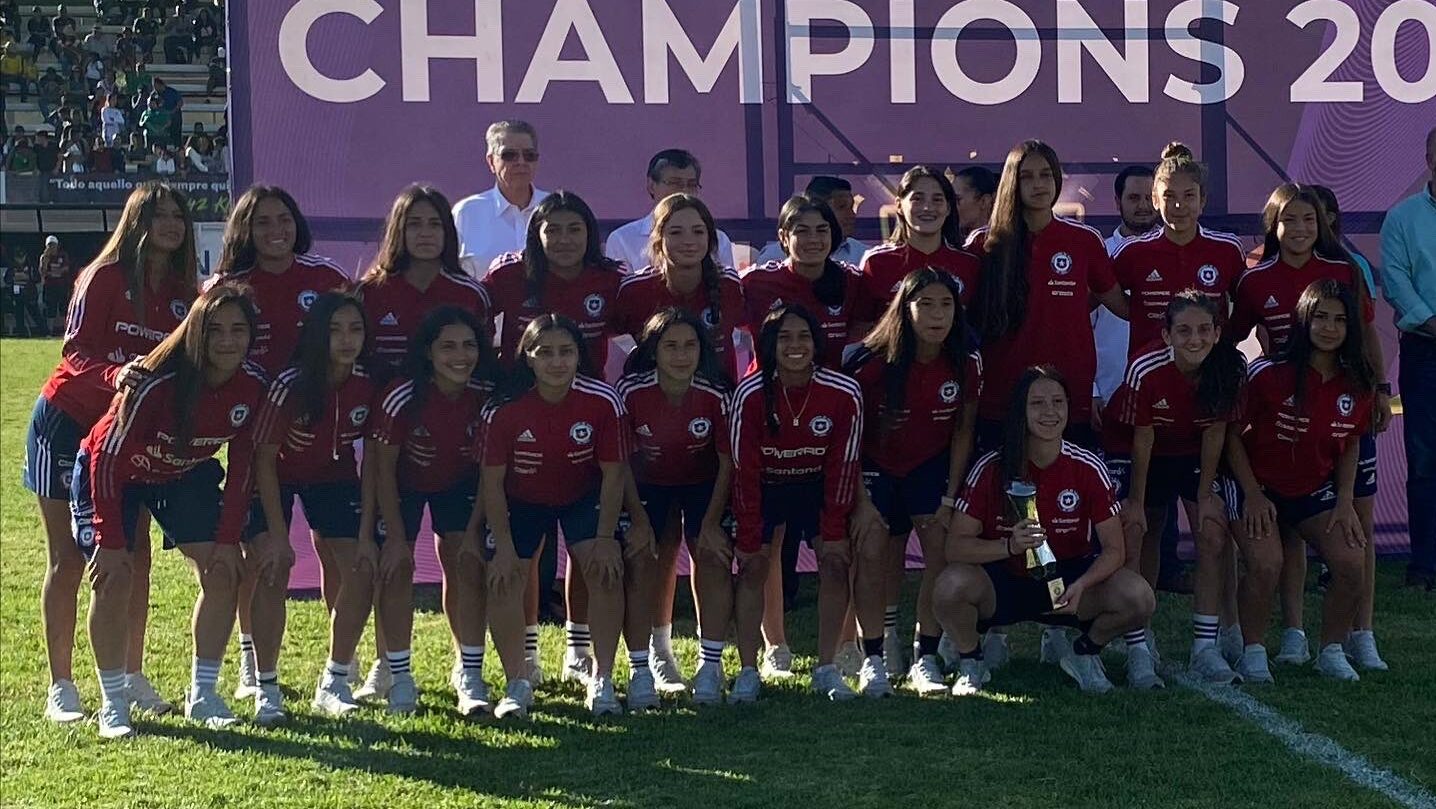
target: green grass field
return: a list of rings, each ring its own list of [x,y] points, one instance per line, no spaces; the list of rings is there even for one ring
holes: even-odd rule
[[[824,704],[807,695],[805,677],[787,687],[769,687],[757,706],[698,710],[682,702],[650,715],[602,721],[590,719],[576,690],[541,688],[533,722],[502,727],[458,718],[444,682],[451,658],[444,619],[429,605],[415,621],[415,670],[423,695],[419,715],[396,719],[373,707],[344,722],[311,715],[307,701],[324,658],[324,613],[318,601],[298,602],[291,607],[282,674],[292,721],[276,731],[245,724],[216,733],[175,718],[140,722],[138,740],[101,744],[89,722],[58,728],[40,718],[47,679],[37,606],[46,551],[32,497],[19,483],[26,423],[37,390],[58,355],[56,342],[0,341],[0,706],[0,805],[7,807],[225,807],[712,806],[887,806],[1344,807],[1393,806],[1393,801],[1301,756],[1234,712],[1174,683],[1166,691],[1083,697],[1059,670],[1035,663],[1036,631],[1013,632],[1015,663],[996,674],[990,692],[977,698],[924,700],[905,695],[879,703]],[[1326,682],[1310,670],[1275,669],[1280,685],[1251,692],[1265,704],[1428,793],[1436,791],[1436,695],[1436,598],[1398,589],[1400,566],[1383,564],[1378,603],[1378,633],[1393,671],[1347,685]],[[196,586],[176,554],[157,554],[146,670],[163,694],[178,702],[190,676],[189,616]],[[1168,658],[1185,658],[1189,603],[1164,594],[1157,624]],[[790,617],[790,635],[806,671],[815,637],[814,587],[808,582],[802,608]],[[99,699],[83,631],[76,652],[77,680],[89,708]],[[691,611],[685,605],[675,633],[683,663],[690,672],[696,657]],[[544,628],[546,667],[555,671],[562,646],[561,629]],[[1121,685],[1121,660],[1111,657],[1108,670]],[[491,655],[488,674],[495,687],[502,677]],[[233,687],[231,655],[221,687]],[[902,622],[911,627],[911,591]],[[1315,599],[1308,608],[1309,624],[1318,616]]]

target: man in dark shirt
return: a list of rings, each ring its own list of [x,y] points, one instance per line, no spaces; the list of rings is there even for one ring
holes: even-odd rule
[[[38,130],[35,135],[34,148],[37,171],[42,174],[51,174],[55,172],[59,158],[58,147],[52,142],[49,130]]]

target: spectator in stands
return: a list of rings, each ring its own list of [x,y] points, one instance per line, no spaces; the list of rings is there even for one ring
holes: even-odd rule
[[[17,84],[19,88],[19,98],[22,103],[28,99],[30,86],[33,82],[33,62],[24,54],[20,53],[13,43],[6,43],[0,51],[0,91],[6,91],[10,84]]]
[[[30,174],[38,171],[38,165],[35,151],[29,138],[18,134],[13,140],[13,144],[6,159],[4,167],[8,171],[23,174]]]
[[[50,130],[41,129],[36,132],[33,144],[37,171],[42,174],[51,174],[55,172],[59,162],[59,153],[57,147],[52,141]]]
[[[215,153],[218,163],[217,171],[226,175],[231,173],[230,152],[228,145],[227,138],[222,136],[217,136],[214,140],[214,147]]]
[[[89,173],[116,173],[118,170],[116,165],[117,161],[115,151],[107,144],[103,135],[95,135],[90,148],[87,169]]]
[[[48,46],[51,36],[52,29],[50,20],[44,17],[41,7],[37,5],[32,7],[31,15],[26,24],[27,42],[35,53]]]
[[[43,296],[43,311],[49,335],[60,334],[64,325],[63,319],[67,308],[75,276],[74,269],[71,265],[69,256],[56,235],[50,235],[46,238],[44,250],[38,262]]]
[[[119,92],[117,77],[115,70],[107,66],[101,78],[96,83],[94,87],[96,93],[102,93],[106,95],[112,95]]]
[[[152,152],[145,146],[143,136],[139,131],[133,131],[130,135],[128,145],[125,151],[127,170],[138,171],[149,166],[153,158]]]
[[[104,33],[100,24],[96,23],[85,37],[83,41],[83,50],[99,59],[108,59],[114,52],[114,39],[109,35]]]
[[[59,147],[62,158],[61,163],[61,173],[76,174],[84,173],[87,167],[89,155],[84,139],[73,126],[66,128]]]
[[[188,64],[191,60],[191,49],[194,39],[193,28],[188,20],[184,16],[180,7],[176,7],[173,13],[165,23],[162,30],[163,36],[162,43],[166,64]]]
[[[114,54],[118,64],[124,64],[133,62],[135,58],[136,45],[132,33],[126,29],[122,29],[116,36],[114,40]]]
[[[213,95],[216,89],[226,87],[227,81],[226,51],[224,47],[218,47],[214,57],[209,61],[206,94]]]
[[[165,143],[156,143],[153,147],[154,156],[153,169],[156,174],[163,176],[172,175],[177,172],[177,164],[172,152]]]
[[[206,47],[213,50],[218,48],[221,40],[219,23],[209,6],[201,6],[195,13],[191,24],[192,38],[192,54],[198,58]]]
[[[186,171],[204,174],[215,172],[214,164],[213,145],[207,135],[201,133],[197,135],[192,135],[187,139],[183,154],[185,159]]]
[[[108,57],[103,57],[82,51],[82,58],[86,61],[83,73],[87,88],[92,87],[103,79],[108,71],[109,64]]]
[[[134,34],[136,50],[142,58],[148,59],[154,48],[159,31],[159,26],[150,8],[144,8],[136,19],[131,28]]]
[[[37,100],[41,117],[48,120],[53,112],[60,106],[65,87],[65,80],[59,74],[54,67],[48,67],[37,83]]]
[[[99,19],[104,25],[123,25],[126,19],[126,11],[121,0],[95,0],[96,12]]]
[[[153,149],[156,145],[163,145],[171,143],[171,128],[172,116],[164,107],[159,94],[152,92],[148,97],[148,103],[146,109],[141,114],[139,120],[140,127],[144,132],[147,146]]]
[[[183,98],[181,93],[159,77],[153,79],[153,93],[160,97],[162,108],[170,114],[170,144],[178,144],[181,138],[182,128],[182,120]]]
[[[67,12],[66,6],[60,4],[57,8],[56,16],[52,19],[52,27],[53,33],[56,38],[67,36],[74,37],[77,33],[76,22]]]
[[[108,94],[104,96],[100,114],[100,124],[101,136],[107,146],[115,145],[127,127],[126,117],[122,109],[115,105],[116,97]]]

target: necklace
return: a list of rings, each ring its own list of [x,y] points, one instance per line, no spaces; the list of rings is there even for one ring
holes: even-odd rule
[[[796,428],[800,426],[801,417],[807,406],[812,393],[812,386],[810,383],[801,407],[795,413],[788,395],[787,387],[782,387],[782,391],[785,401],[792,416],[792,426]]]

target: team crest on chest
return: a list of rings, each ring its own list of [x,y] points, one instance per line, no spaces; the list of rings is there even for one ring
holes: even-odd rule
[[[700,417],[692,419],[688,426],[688,431],[693,438],[702,440],[708,437],[711,432],[712,424],[710,420],[704,417]]]
[[[1197,277],[1200,283],[1209,287],[1216,285],[1219,279],[1219,271],[1212,265],[1208,264],[1201,266],[1197,273]]]
[[[308,312],[317,299],[318,293],[313,290],[304,290],[297,296],[297,302],[302,311]]]
[[[584,308],[589,317],[596,318],[600,316],[603,312],[606,304],[604,297],[596,292],[587,296],[583,302]]]
[[[827,435],[831,430],[833,426],[832,420],[826,416],[820,415],[814,417],[809,423],[809,427],[813,435],[821,437]]]
[[[188,306],[184,301],[177,299],[173,299],[170,303],[170,311],[174,318],[178,320],[183,320],[187,314],[188,310]]]
[[[948,380],[942,384],[939,390],[939,396],[944,403],[950,404],[956,401],[959,392],[959,388],[955,380]]]
[[[1075,511],[1078,507],[1080,503],[1080,497],[1076,491],[1072,489],[1064,489],[1058,496],[1058,506],[1064,512],[1070,513]]]
[[[830,305],[825,308],[830,316],[837,317],[843,315],[844,306],[840,304],[838,305]]]
[[[244,404],[237,404],[230,410],[229,417],[232,426],[238,428],[246,421],[250,411],[249,406]]]
[[[1051,260],[1051,268],[1059,275],[1066,275],[1071,271],[1072,265],[1072,257],[1066,251],[1055,253]]]
[[[710,328],[715,328],[719,325],[720,319],[720,315],[716,306],[711,306],[704,308],[701,314],[701,318],[704,324]]]
[[[1337,407],[1341,416],[1348,417],[1354,412],[1354,400],[1352,396],[1348,394],[1341,394],[1337,400]]]
[[[349,417],[353,426],[359,426],[363,424],[367,418],[370,409],[364,405],[360,405],[353,408],[349,413]]]
[[[585,421],[580,421],[572,425],[569,431],[570,438],[577,444],[584,445],[591,443],[593,436],[593,429],[592,425]]]

